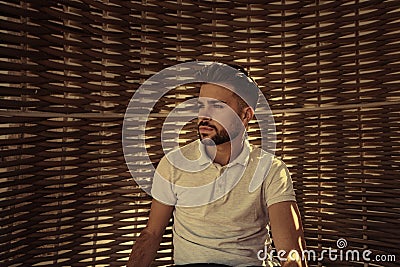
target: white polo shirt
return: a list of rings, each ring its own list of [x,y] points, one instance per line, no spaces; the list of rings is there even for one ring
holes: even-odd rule
[[[237,266],[263,265],[258,258],[256,253],[270,244],[267,226],[269,222],[267,207],[275,203],[286,201],[296,201],[291,179],[287,168],[284,163],[273,155],[251,145],[246,140],[240,154],[230,163],[224,166],[212,162],[205,152],[205,146],[198,140],[172,152],[162,158],[157,168],[152,187],[152,196],[157,200],[165,204],[175,206],[174,215],[173,237],[174,247],[174,264],[205,263],[216,263]]]

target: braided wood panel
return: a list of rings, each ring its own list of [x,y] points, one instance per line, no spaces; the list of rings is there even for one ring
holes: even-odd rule
[[[150,75],[176,63],[191,60],[205,60],[242,64],[259,85],[275,116],[278,141],[276,152],[287,164],[292,174],[304,225],[308,248],[321,252],[329,247],[335,248],[338,238],[345,238],[348,243],[347,249],[369,249],[375,254],[396,255],[397,262],[370,262],[368,266],[398,266],[400,262],[398,229],[400,216],[400,88],[400,3],[395,0],[356,0],[272,1],[250,0],[219,1],[179,0],[156,1],[88,0],[0,0],[0,145],[0,226],[0,266],[122,266],[126,261],[135,238],[145,225],[151,198],[137,187],[125,164],[121,143],[121,130],[124,112],[133,93]],[[197,95],[197,89],[189,86],[172,90],[156,104],[146,129],[146,143],[154,166],[163,155],[160,139],[160,128],[166,115],[178,104]],[[153,266],[164,266],[172,263],[171,230],[169,226]],[[312,261],[310,266],[367,266],[364,260],[332,261],[325,255],[323,259]],[[194,124],[189,123],[181,132],[181,144],[195,139]],[[251,143],[260,144],[259,125],[255,121],[250,129]]]

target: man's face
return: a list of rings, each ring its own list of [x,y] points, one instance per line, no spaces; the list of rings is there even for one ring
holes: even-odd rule
[[[242,133],[243,133],[244,129],[242,118],[242,111],[241,111],[236,97],[232,91],[221,86],[213,84],[204,84],[201,86],[198,103],[199,104],[198,127],[198,131],[200,139],[204,145],[219,145],[230,141]]]

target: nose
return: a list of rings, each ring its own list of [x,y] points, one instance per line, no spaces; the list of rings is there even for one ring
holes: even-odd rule
[[[202,106],[204,107],[199,108],[198,114],[198,118],[204,120],[206,119],[211,120],[212,116],[210,109],[206,106]]]

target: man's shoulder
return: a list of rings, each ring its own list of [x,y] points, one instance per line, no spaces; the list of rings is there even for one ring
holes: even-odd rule
[[[181,147],[178,147],[171,150],[165,153],[165,154],[162,158],[159,164],[163,166],[168,165],[175,165],[176,162],[180,162],[183,160],[196,160],[199,156],[199,141],[195,140]]]
[[[199,140],[195,140],[181,147],[179,147],[175,148],[168,152],[166,154],[164,157],[170,157],[172,158],[181,157],[182,155],[191,160],[192,160],[196,159],[199,155]]]
[[[273,152],[267,151],[257,145],[249,144],[250,150],[250,157],[254,159],[268,159],[273,160],[278,159]]]
[[[264,150],[258,146],[250,144],[250,157],[251,161],[256,162],[256,163],[266,167],[273,168],[278,168],[284,166],[285,166],[285,164],[283,160],[275,155],[273,152]]]

